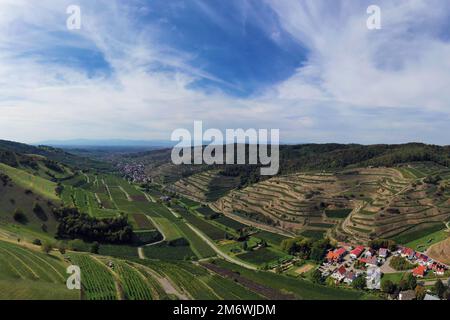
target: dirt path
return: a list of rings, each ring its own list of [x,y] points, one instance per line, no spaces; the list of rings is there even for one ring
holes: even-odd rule
[[[91,258],[95,260],[99,263],[101,264],[111,273],[115,280],[115,287],[118,300],[125,300],[125,296],[122,289],[120,285],[120,278],[115,271],[105,265],[105,263],[99,259],[94,255],[90,255]]]
[[[178,297],[181,300],[190,300],[190,298],[184,293],[178,290],[174,284],[167,278],[161,276],[154,271],[150,268],[145,266],[140,266],[143,268],[158,282],[166,293],[170,295],[174,295]]]
[[[124,193],[126,197],[129,202],[132,202],[133,200],[131,197],[122,186],[118,186],[119,189]]]
[[[402,273],[402,271],[400,271],[396,270],[390,266],[390,262],[393,257],[394,256],[389,256],[386,260],[386,261],[380,268],[381,272],[385,274],[400,273]]]
[[[90,179],[88,175],[84,173],[82,173],[85,177],[88,184],[90,183]]]
[[[291,238],[295,236],[295,235],[286,231],[281,230],[277,228],[269,226],[264,224],[249,220],[230,213],[220,212],[229,218],[244,224],[248,226],[254,227],[265,231],[277,234]]]
[[[248,264],[242,261],[236,259],[228,255],[223,252],[209,239],[201,232],[196,228],[187,222],[186,225],[190,228],[204,241],[220,256],[226,260],[230,262],[234,263],[248,269],[253,270],[258,270],[255,266]]]
[[[156,200],[152,197],[146,193],[144,191],[143,193],[145,197],[146,197],[148,201],[152,203],[156,203]]]
[[[138,247],[137,251],[138,253],[139,258],[143,260],[146,259],[145,254],[143,250],[143,247]]]
[[[437,279],[435,280],[431,280],[425,281],[423,282],[425,286],[430,286],[434,285],[437,281]],[[445,284],[446,284],[450,278],[446,278],[448,279],[439,279]]]

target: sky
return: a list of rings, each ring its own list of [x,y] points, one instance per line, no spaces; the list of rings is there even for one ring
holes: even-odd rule
[[[420,142],[450,145],[450,3],[446,0],[388,0],[384,1],[324,0],[130,0],[126,1],[106,0],[0,0],[0,139],[31,143],[44,140],[93,139],[169,140],[172,132],[179,128],[192,129],[194,121],[203,121],[203,128],[234,129],[279,129],[281,141],[289,143],[328,142],[373,144],[386,143]],[[369,5],[378,5],[381,10],[381,30],[369,30],[366,24]],[[66,11],[71,4],[81,8],[81,29],[69,30],[65,24],[69,16]]]

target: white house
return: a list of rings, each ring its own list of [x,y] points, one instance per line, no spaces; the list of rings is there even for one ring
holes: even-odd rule
[[[366,284],[367,288],[373,290],[379,290],[381,286],[381,271],[379,267],[370,267],[367,269]]]

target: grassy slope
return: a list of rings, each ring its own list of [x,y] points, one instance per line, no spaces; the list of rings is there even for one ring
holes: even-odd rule
[[[6,242],[0,241],[0,300],[3,299],[13,300],[20,299],[32,300],[36,299],[43,300],[49,299],[53,300],[66,299],[79,299],[79,292],[68,290],[65,284],[65,263],[58,255],[49,255]]]
[[[37,176],[35,176],[23,170],[17,169],[6,165],[0,162],[0,172],[2,172],[9,176],[14,182],[23,188],[31,190],[35,193],[47,198],[51,200],[59,200],[55,192],[56,185],[55,183]]]

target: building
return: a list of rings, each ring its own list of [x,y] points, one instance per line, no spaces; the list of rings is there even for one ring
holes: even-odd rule
[[[378,261],[375,255],[370,257],[366,258],[362,258],[361,257],[360,262],[365,264],[366,266],[371,267],[377,267],[378,265]]]
[[[414,269],[413,268],[412,274],[416,277],[422,278],[426,275],[427,269],[427,267],[422,265],[419,265],[419,266]]]
[[[419,264],[424,265],[428,265],[429,259],[430,261],[429,257],[423,254],[416,252],[415,256]]]
[[[342,259],[345,255],[347,251],[346,252],[345,248],[340,248],[333,251],[329,251],[327,254],[326,258],[328,262],[338,262],[342,260]]]
[[[378,267],[369,267],[367,271],[366,281],[366,285],[368,289],[375,290],[380,290],[381,284],[381,269]]]
[[[161,196],[160,199],[161,201],[166,202],[170,202],[171,200],[172,199],[168,196]]]
[[[345,267],[343,266],[341,266],[330,276],[338,282],[340,282],[346,277],[347,271]]]
[[[346,272],[344,280],[343,280],[345,284],[351,285],[351,283],[355,280],[357,276],[356,273],[352,272],[353,271],[350,271]]]
[[[364,250],[364,246],[358,246],[350,252],[350,256],[352,259],[356,259],[360,257]]]
[[[415,300],[416,298],[415,291],[413,290],[406,290],[408,291],[403,291],[399,293],[398,300],[406,301],[411,300]]]
[[[367,250],[364,254],[365,259],[366,258],[370,258],[375,255],[375,251],[372,249]]]
[[[407,259],[411,260],[415,258],[415,251],[413,249],[404,247],[401,250],[401,256],[404,257],[409,258]]]
[[[379,257],[386,259],[388,255],[389,251],[388,253],[388,249],[384,248],[380,248],[379,251],[378,256],[379,254]]]

